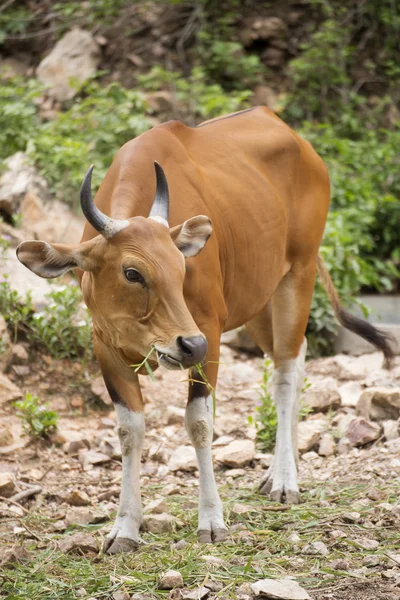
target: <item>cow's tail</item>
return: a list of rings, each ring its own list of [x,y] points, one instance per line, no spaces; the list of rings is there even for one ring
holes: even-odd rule
[[[375,327],[368,322],[351,314],[342,307],[339,298],[338,293],[323,260],[319,254],[317,264],[318,274],[331,302],[335,315],[342,326],[354,333],[360,336],[373,345],[379,350],[383,352],[385,359],[385,365],[388,369],[394,356],[394,351],[392,346],[395,342],[394,338],[389,334]]]

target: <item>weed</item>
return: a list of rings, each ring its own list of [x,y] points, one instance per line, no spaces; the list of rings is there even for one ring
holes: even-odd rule
[[[276,436],[278,421],[277,413],[271,392],[273,364],[269,358],[265,358],[263,365],[262,381],[259,393],[260,399],[255,409],[255,416],[249,416],[248,421],[250,425],[255,426],[258,445],[261,451],[268,452],[272,452],[275,447]],[[300,402],[299,419],[304,420],[311,410],[307,405],[303,403],[301,397]],[[311,383],[305,377],[302,389],[302,394],[311,387]]]
[[[35,341],[40,342],[54,358],[91,358],[93,354],[92,339],[92,329],[90,316],[86,308],[82,306],[82,295],[79,286],[69,285],[67,286],[59,286],[48,295],[49,303],[44,306],[42,312],[33,314],[29,322],[30,332],[29,336]]]
[[[17,291],[12,289],[9,283],[7,275],[5,275],[0,283],[0,312],[13,331],[13,339],[15,343],[17,340],[18,333],[21,329],[26,332],[28,329],[32,312],[32,303],[30,294],[27,294],[23,300],[20,296]]]
[[[51,433],[55,431],[57,427],[58,415],[56,412],[49,410],[48,405],[42,405],[38,397],[26,392],[25,399],[15,402],[14,405],[17,410],[16,414],[22,421],[24,432],[32,438],[41,438],[46,439]]]

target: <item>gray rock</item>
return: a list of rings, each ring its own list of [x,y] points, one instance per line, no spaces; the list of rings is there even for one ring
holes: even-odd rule
[[[22,202],[28,193],[34,194],[40,197],[47,198],[49,194],[47,183],[30,163],[29,159],[25,153],[21,152],[17,152],[4,161],[4,170],[0,178],[0,210],[11,216],[19,211]]]
[[[303,453],[307,452],[317,445],[320,440],[323,433],[326,430],[328,422],[324,417],[319,419],[309,419],[306,421],[301,421],[298,425],[298,430],[299,452]]]
[[[221,337],[221,343],[225,345],[234,349],[244,351],[249,353],[258,355],[262,355],[262,352],[255,342],[246,328],[242,327],[228,332],[223,333]]]
[[[85,554],[90,553],[98,553],[98,544],[96,540],[91,534],[80,532],[61,540],[58,545],[59,550],[65,554],[70,553],[81,553]]]
[[[90,505],[90,499],[86,492],[79,490],[73,490],[69,495],[66,500],[69,505],[79,507]]]
[[[361,395],[357,404],[356,410],[357,414],[365,418],[377,421],[391,419],[396,419],[400,418],[400,388],[376,387],[365,390]]]
[[[5,371],[11,363],[12,359],[12,346],[9,334],[8,335],[7,325],[2,315],[0,315],[0,373]]]
[[[22,397],[22,392],[19,387],[14,384],[6,375],[0,373],[0,405],[16,400]]]
[[[37,69],[37,78],[43,83],[49,86],[48,94],[60,101],[64,101],[73,98],[77,92],[77,88],[71,85],[71,79],[81,84],[95,73],[100,59],[99,47],[90,33],[77,28],[64,35],[57,43],[47,57],[42,60]]]
[[[15,478],[13,473],[9,472],[0,473],[0,495],[7,498],[12,496],[15,489]]]
[[[182,593],[182,600],[200,600],[205,597],[210,593],[210,589],[204,586],[200,587],[193,590],[183,590]]]
[[[159,590],[170,590],[174,588],[183,588],[183,579],[181,573],[177,571],[173,570],[169,570],[162,574],[160,578],[159,585]]]
[[[103,454],[103,453],[92,450],[80,450],[79,453],[79,460],[83,466],[85,470],[89,469],[93,465],[97,465],[106,463],[110,462],[111,458],[107,455]]]
[[[352,420],[349,425],[347,430],[346,435],[350,443],[354,446],[362,446],[367,444],[372,441],[378,439],[381,433],[381,427],[375,423],[370,422],[363,418],[357,417]]]
[[[185,471],[194,471],[197,467],[197,463],[196,454],[195,450],[193,446],[178,446],[172,454],[168,464],[168,468],[172,471],[176,471],[180,470]]]
[[[362,392],[363,388],[359,381],[348,381],[339,387],[338,391],[341,397],[341,402],[342,406],[347,407],[355,408]]]
[[[145,530],[157,534],[176,531],[174,530],[181,526],[181,522],[175,517],[166,513],[156,514],[145,515],[143,521],[143,525]]]
[[[335,454],[336,450],[336,445],[332,435],[330,433],[326,433],[322,435],[319,445],[318,452],[319,456],[331,456]]]
[[[258,581],[251,585],[251,589],[256,597],[268,598],[272,600],[312,600],[309,595],[296,581],[283,579],[279,580],[268,579],[264,579]]]
[[[304,399],[304,404],[314,412],[320,413],[321,412],[326,412],[331,409],[335,410],[341,406],[341,397],[339,393],[336,380],[332,378],[326,378],[321,381],[316,381],[312,384],[311,388],[306,391]]]
[[[215,457],[217,461],[233,468],[240,468],[245,466],[255,458],[255,443],[251,440],[236,440],[226,446],[218,448],[215,452]]]
[[[393,420],[387,420],[382,422],[384,434],[386,440],[389,441],[396,439],[399,437],[399,421]]]

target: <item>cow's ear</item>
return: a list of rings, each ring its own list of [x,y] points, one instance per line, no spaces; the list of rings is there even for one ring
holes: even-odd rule
[[[212,232],[212,225],[210,219],[205,216],[201,215],[192,218],[186,221],[181,225],[175,227],[170,230],[171,236],[175,244],[185,257],[189,257],[196,256],[202,249],[208,240]]]
[[[75,246],[71,246],[60,244],[52,244],[42,241],[29,241],[21,243],[17,248],[16,253],[20,262],[33,272],[43,278],[57,278],[73,268],[79,268],[85,271],[91,271],[95,270],[98,263],[97,240],[95,237],[93,240]]]

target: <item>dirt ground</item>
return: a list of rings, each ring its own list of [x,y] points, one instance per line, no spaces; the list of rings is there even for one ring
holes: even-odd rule
[[[17,483],[15,493],[41,487],[35,494],[16,503],[0,498],[0,536],[3,556],[9,561],[0,568],[0,598],[34,600],[86,598],[124,600],[160,597],[183,598],[187,596],[158,589],[159,574],[171,568],[182,572],[185,589],[198,590],[202,585],[209,586],[207,598],[250,598],[249,584],[264,578],[293,578],[316,600],[400,600],[400,437],[388,442],[381,438],[367,447],[350,449],[347,453],[324,457],[313,451],[305,453],[300,461],[302,504],[291,507],[276,505],[257,493],[257,484],[271,457],[258,453],[246,467],[235,469],[216,463],[217,480],[230,533],[225,544],[200,546],[196,537],[198,473],[189,463],[177,471],[171,470],[170,456],[177,447],[190,445],[183,423],[183,410],[186,398],[186,373],[157,370],[155,382],[143,377],[147,429],[142,468],[143,505],[159,500],[153,511],[167,513],[174,518],[168,530],[143,532],[143,544],[136,553],[122,556],[103,556],[100,548],[117,509],[121,472],[115,416],[111,406],[99,405],[90,389],[90,381],[98,375],[97,366],[53,360],[45,355],[32,356],[23,377],[12,371],[9,375],[24,390],[38,395],[60,414],[58,433],[51,444],[33,444],[21,435],[21,427],[12,407],[2,405],[0,423],[13,430],[14,446],[0,449],[0,472],[13,472]],[[263,358],[253,358],[222,346],[215,433],[215,449],[233,439],[255,439],[255,431],[247,422],[259,397]],[[400,378],[400,358],[392,375],[381,369],[379,355],[352,359],[342,356],[308,362],[307,371],[310,382],[329,376],[341,383],[353,380],[383,383],[389,378]],[[62,542],[79,531],[94,538],[97,549],[82,547],[70,555],[62,551]],[[327,414],[327,427],[333,432],[338,416],[351,412],[347,407]],[[27,550],[20,563],[8,556],[7,552],[15,547]],[[96,465],[89,460],[89,448],[104,455]],[[80,454],[69,454],[76,443],[82,448]],[[74,492],[84,499],[73,501]]]

